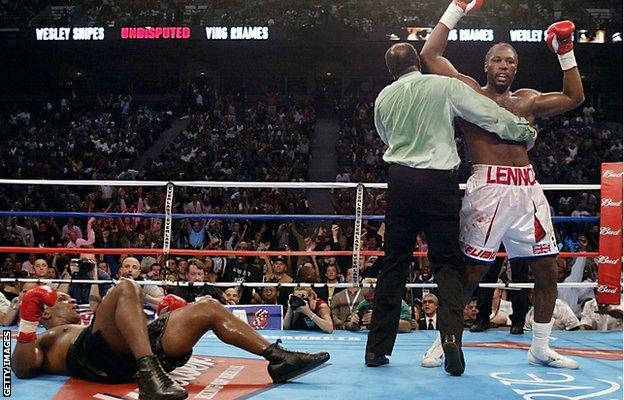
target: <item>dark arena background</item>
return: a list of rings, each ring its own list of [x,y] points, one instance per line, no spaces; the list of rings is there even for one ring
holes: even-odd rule
[[[575,23],[574,50],[586,98],[580,106],[563,114],[533,121],[539,137],[528,155],[549,202],[558,250],[558,296],[550,347],[582,364],[577,370],[529,365],[526,354],[531,342],[531,310],[526,324],[512,323],[512,302],[532,287],[532,271],[518,273],[502,252],[497,267],[464,311],[466,373],[452,378],[440,368],[422,368],[421,359],[438,333],[428,320],[442,300],[422,301],[438,293],[427,256],[427,235],[417,235],[404,297],[410,332],[399,334],[389,366],[367,369],[363,363],[368,327],[349,322],[358,314],[361,278],[376,278],[384,264],[388,166],[382,159],[386,147],[374,128],[374,103],[379,92],[393,81],[383,58],[388,47],[406,41],[420,51],[450,2],[446,0],[245,0],[87,0],[0,0],[0,325],[4,325],[4,396],[20,399],[138,399],[137,383],[111,385],[46,373],[25,381],[10,372],[9,350],[15,349],[23,291],[45,283],[76,298],[84,324],[94,316],[88,288],[98,288],[101,297],[123,277],[135,279],[143,287],[145,313],[153,320],[158,299],[173,292],[191,301],[210,294],[271,342],[281,338],[288,349],[311,352],[329,351],[332,359],[322,367],[285,384],[272,384],[264,359],[224,343],[209,330],[196,345],[190,362],[171,373],[195,399],[551,399],[622,399],[622,307],[622,2],[613,0],[485,0],[480,10],[463,17],[451,33],[444,55],[462,73],[485,85],[484,57],[492,45],[506,41],[518,52],[518,71],[510,91],[528,87],[544,93],[563,91],[563,73],[556,56],[546,46],[546,30],[554,21],[569,20]],[[297,285],[314,288],[307,300],[325,307],[302,325],[289,326],[289,297]],[[455,138],[460,159],[459,180],[463,185],[471,174],[472,157],[458,129]],[[141,270],[126,276],[122,264],[126,256],[137,257]],[[74,268],[72,259],[94,257],[92,271]],[[313,322],[325,317],[331,329]]]

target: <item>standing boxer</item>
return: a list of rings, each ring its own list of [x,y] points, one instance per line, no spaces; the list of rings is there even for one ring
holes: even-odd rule
[[[375,126],[381,139],[388,147],[382,159],[389,164],[388,181],[388,206],[386,215],[385,256],[377,284],[372,319],[365,355],[365,364],[371,368],[387,364],[395,342],[400,317],[402,297],[417,234],[422,230],[426,233],[429,246],[429,257],[439,288],[440,297],[438,326],[445,340],[446,371],[457,376],[464,372],[464,362],[459,340],[463,326],[463,304],[462,287],[465,270],[458,242],[460,198],[456,171],[460,163],[453,132],[453,118],[462,117],[506,139],[526,142],[535,138],[535,132],[527,121],[508,112],[486,97],[474,92],[465,84],[455,79],[421,74],[419,55],[411,44],[399,43],[390,47],[385,56],[387,67],[395,81],[380,92],[375,102]]]
[[[473,159],[473,173],[468,181],[460,216],[460,248],[468,262],[465,295],[466,301],[494,259],[502,240],[511,259],[520,258],[529,259],[535,280],[534,300],[535,312],[532,344],[528,354],[528,362],[552,367],[576,369],[579,365],[576,361],[560,355],[549,347],[549,337],[552,327],[552,315],[557,294],[555,257],[558,253],[548,203],[536,178],[524,145],[503,140],[466,121],[460,121],[460,127]],[[534,123],[535,118],[557,115],[578,107],[584,100],[584,93],[573,50],[574,25],[570,20],[553,23],[547,30],[547,47],[557,54],[564,75],[562,92],[542,93],[532,89],[521,89],[511,92],[510,88],[517,71],[518,55],[514,48],[506,43],[499,43],[491,47],[485,57],[484,70],[487,76],[487,84],[482,87],[473,78],[459,73],[443,54],[450,31],[463,16],[478,9],[484,0],[454,0],[430,35],[421,53],[424,63],[432,73],[455,78],[465,83],[475,91],[490,98],[513,113]],[[423,366],[431,367],[441,364],[442,351],[438,339],[423,358]]]

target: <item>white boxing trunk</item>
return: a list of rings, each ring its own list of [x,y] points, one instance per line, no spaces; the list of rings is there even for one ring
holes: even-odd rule
[[[491,264],[495,259],[502,241],[510,259],[539,257],[558,254],[549,206],[542,189],[536,179],[532,165],[522,167],[487,165],[475,165],[471,176],[468,180],[460,214],[460,246],[465,257],[477,264]]]

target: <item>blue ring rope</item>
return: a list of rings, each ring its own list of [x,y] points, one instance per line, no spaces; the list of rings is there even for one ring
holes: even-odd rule
[[[238,220],[275,221],[291,220],[302,221],[327,220],[337,221],[354,220],[355,216],[351,215],[311,214],[215,214],[172,214],[173,219],[196,219],[200,218]],[[44,211],[0,211],[0,217],[38,217],[42,218],[51,217],[70,218],[68,217],[81,218],[87,217],[108,218],[165,218],[165,214],[159,213],[115,213],[93,212],[66,212]],[[552,221],[556,223],[582,223],[599,222],[599,216],[553,216]],[[386,217],[382,215],[364,215],[362,220],[377,221],[383,221]]]

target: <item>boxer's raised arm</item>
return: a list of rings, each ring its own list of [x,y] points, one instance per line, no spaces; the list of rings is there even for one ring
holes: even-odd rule
[[[557,54],[564,75],[562,92],[544,93],[536,97],[535,102],[534,112],[536,116],[546,117],[561,114],[576,108],[582,104],[585,100],[584,91],[578,67],[575,59],[573,47],[573,36],[575,29],[574,24],[570,21],[561,21],[551,25],[547,31],[547,44],[550,50]]]
[[[459,73],[455,67],[448,59],[443,56],[448,40],[449,34],[461,17],[472,11],[476,11],[482,5],[482,0],[465,1],[455,0],[449,6],[447,10],[428,38],[420,54],[421,58],[429,73],[446,76],[459,79],[475,90],[479,90],[480,86],[476,80],[469,76]]]
[[[43,312],[45,305],[50,307],[55,304],[58,297],[57,292],[48,286],[43,285],[34,287],[23,294],[22,303],[20,307],[20,322],[17,343],[13,353],[12,364],[12,368],[17,377],[22,378],[30,378],[36,376],[43,363],[43,352],[38,344],[36,330]]]

